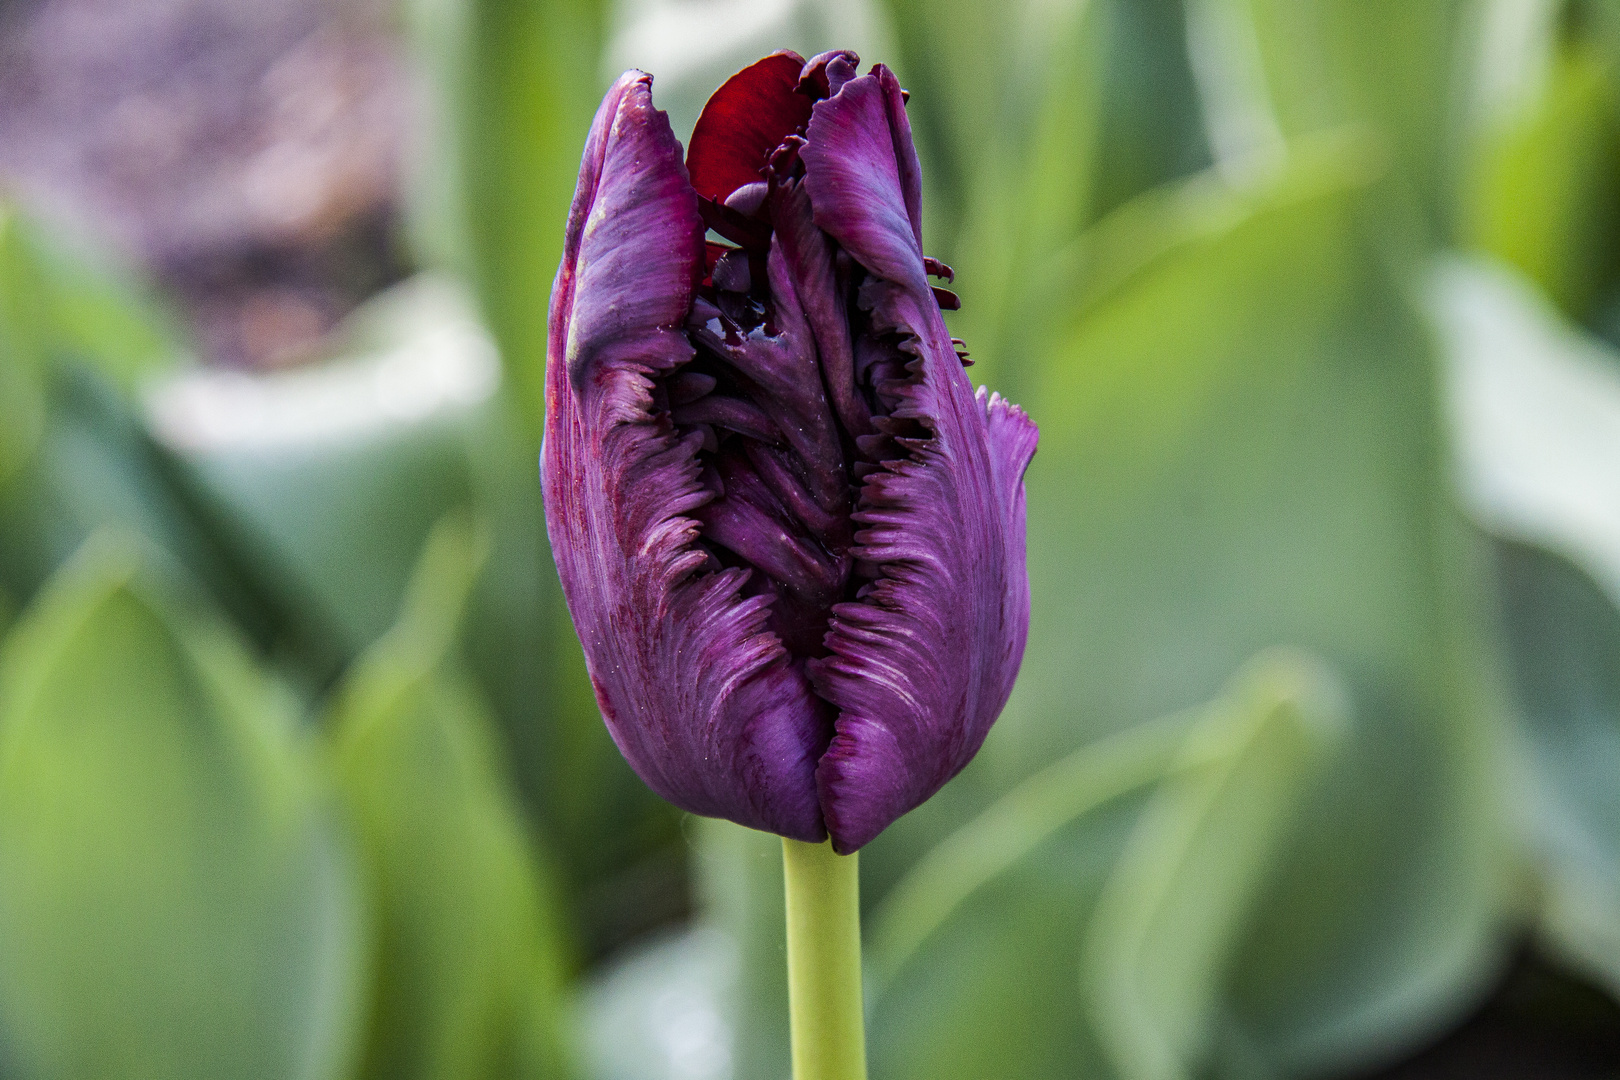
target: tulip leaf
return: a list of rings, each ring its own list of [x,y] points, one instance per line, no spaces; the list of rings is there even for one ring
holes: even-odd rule
[[[964,308],[952,318],[951,329],[968,343],[975,361],[974,380],[993,387],[1013,401],[1021,397],[1020,377],[1028,372],[1016,361],[1027,353],[1033,332],[1050,313],[1063,284],[1050,266],[1096,216],[1095,182],[1102,146],[1103,80],[1107,60],[1104,4],[1084,3],[1058,6],[1049,18],[1027,18],[1020,63],[1012,67],[1009,113],[1023,122],[998,124],[990,133],[995,150],[976,157],[967,192],[968,214],[951,252],[964,297]]]
[[[494,728],[464,677],[458,674],[452,652],[462,611],[484,557],[488,539],[462,516],[443,519],[430,533],[397,624],[355,663],[341,685],[331,719],[337,776],[356,820],[373,887],[376,959],[370,1040],[362,1076],[397,1078],[557,1077],[564,1074],[558,1019],[561,959],[548,897],[516,800],[502,777]]]
[[[58,231],[46,231],[0,199],[0,532],[12,534],[0,547],[0,576],[21,593],[29,593],[97,525],[121,516],[125,524],[145,514],[145,507],[130,513],[131,496],[100,497],[107,492],[88,482],[82,491],[60,474],[64,447],[83,450],[63,429],[74,429],[82,415],[63,421],[56,413],[80,411],[87,393],[105,400],[92,403],[90,411],[123,418],[130,410],[129,393],[179,355],[172,326],[128,280],[63,242]],[[124,448],[112,470],[141,473],[142,453]],[[41,465],[40,454],[54,454],[58,461]],[[151,476],[143,476],[141,486],[150,488]]]
[[[1151,1076],[1132,1037],[1187,1018],[1174,1009],[1221,972],[1229,957],[1197,954],[1211,945],[1229,946],[1246,926],[1251,895],[1308,764],[1322,750],[1321,727],[1333,704],[1325,678],[1293,656],[1274,654],[1253,662],[1220,699],[1208,705],[1099,740],[1031,777],[931,851],[887,895],[870,918],[873,1060],[882,1075],[956,1077]],[[1165,921],[1176,924],[1163,952],[1143,935],[1160,933]],[[1205,885],[1231,902],[1200,907]],[[1169,961],[1176,947],[1185,948],[1186,968]],[[1083,986],[1097,992],[1089,1010]]]
[[[734,1075],[769,1080],[788,1080],[790,1073],[785,905],[782,839],[717,819],[688,819],[688,830],[694,841],[696,892],[702,913],[701,926],[724,937],[731,950],[732,974],[721,987],[720,1006],[730,1033]]]
[[[417,162],[411,226],[419,249],[430,265],[459,272],[476,286],[481,311],[500,349],[509,388],[528,424],[527,437],[538,447],[543,408],[547,297],[561,256],[562,236],[584,142],[602,87],[598,66],[605,7],[601,0],[414,0],[405,7],[412,43],[432,81],[430,153]]]
[[[1385,231],[1384,242],[1407,247],[1414,236],[1437,241],[1452,228],[1452,164],[1456,151],[1456,133],[1467,98],[1455,88],[1473,73],[1473,4],[1468,0],[1437,0],[1415,4],[1397,0],[1198,0],[1205,5],[1226,6],[1262,63],[1271,109],[1280,133],[1290,139],[1352,124],[1370,130],[1385,149],[1392,163],[1379,211],[1394,214],[1397,228]],[[1212,62],[1229,64],[1245,52],[1230,46]]]
[[[938,0],[888,0],[900,54],[896,67],[913,94],[909,110],[920,141],[930,210],[925,219],[929,243],[946,259],[972,259],[977,242],[959,248],[962,229],[981,226],[982,207],[1016,201],[1022,176],[1041,165],[1040,156],[1076,154],[1084,166],[1068,174],[1050,172],[1054,227],[1060,232],[1075,207],[1090,218],[1152,187],[1203,168],[1210,160],[1188,53],[1185,17],[1181,0],[1033,0],[1012,4],[989,0],[943,3]],[[1050,123],[1073,105],[1085,116],[1078,127]],[[1080,139],[1064,147],[1042,141],[1059,133]]]
[[[44,367],[37,323],[40,300],[34,267],[21,237],[18,217],[4,203],[0,203],[0,487],[25,465],[39,439],[44,424],[45,408],[43,381]]]
[[[1227,958],[1195,955],[1201,944],[1233,940],[1243,928],[1249,905],[1236,892],[1253,889],[1258,854],[1268,851],[1300,780],[1302,759],[1315,751],[1322,677],[1293,657],[1261,657],[1214,703],[1104,738],[1033,775],[932,850],[880,902],[869,921],[874,1072],[896,1077],[1144,1076],[1129,1036],[1161,1020],[1197,980],[1218,973]],[[1192,968],[1172,971],[1142,931],[1159,932],[1170,919]],[[1231,903],[1185,912],[1199,891],[1189,877],[1232,883]],[[1089,1009],[1081,987],[1095,984],[1104,996]]]
[[[86,363],[50,365],[46,374],[44,427],[34,453],[10,485],[0,489],[0,582],[21,601],[26,601],[93,532],[103,529],[139,534],[189,571],[239,621],[244,613],[242,581],[228,557],[175,491],[162,453],[154,444],[133,403],[104,375]]]
[[[1620,604],[1620,485],[1607,457],[1620,442],[1620,351],[1570,325],[1524,277],[1498,264],[1457,259],[1441,264],[1432,279],[1430,299],[1447,348],[1450,405],[1463,492],[1473,515],[1496,535],[1548,548],[1585,567]]]
[[[173,318],[127,269],[112,262],[89,243],[58,226],[47,227],[0,200],[0,324],[17,337],[36,367],[67,360],[87,364],[129,392],[181,359],[180,328]]]
[[[1620,993],[1620,774],[1620,487],[1612,463],[1620,452],[1620,352],[1568,325],[1530,283],[1501,267],[1457,261],[1441,267],[1431,295],[1448,348],[1452,407],[1463,489],[1475,518],[1499,537],[1500,585],[1529,775],[1515,804],[1527,813],[1532,859],[1542,879],[1542,927],[1558,951]]]
[[[97,537],[40,594],[6,641],[0,683],[0,1013],[8,1075],[24,1078],[192,1077],[211,1080],[273,1076],[333,1080],[348,1075],[362,1005],[363,917],[355,871],[286,703],[267,686],[222,627],[182,615],[132,546]]]
[[[1083,974],[1096,1027],[1117,1073],[1128,1080],[1175,1080],[1200,1075],[1216,1048],[1219,993],[1258,897],[1298,811],[1300,797],[1329,754],[1342,725],[1344,704],[1333,679],[1307,658],[1275,653],[1259,657],[1231,690],[1199,720],[1143,814],[1099,898],[1084,943]]]
[[[1412,1037],[1461,1004],[1461,996],[1493,958],[1502,883],[1494,793],[1500,734],[1479,668],[1477,555],[1450,504],[1429,335],[1359,223],[1377,162],[1357,138],[1296,144],[1287,170],[1271,184],[1226,192],[1209,180],[1152,200],[1153,215],[1130,206],[1096,231],[1087,282],[1022,401],[1042,429],[1042,446],[1027,476],[1033,617],[1021,681],[981,759],[983,775],[1026,774],[1102,729],[1118,728],[1204,700],[1245,657],[1281,641],[1307,649],[1341,672],[1356,710],[1338,766],[1313,786],[1263,906],[1266,931],[1243,942],[1223,1005],[1274,1067],[1308,1069]]]
[[[874,984],[879,994],[978,889],[1003,874],[1062,829],[1092,811],[1162,778],[1172,768],[1174,757],[1186,733],[1189,717],[1177,716],[1112,735],[1080,749],[1019,784],[973,820],[927,852],[884,897],[872,914],[867,932]]]
[[[1109,1063],[1086,1013],[1079,990],[1080,947],[1093,906],[1148,797],[1145,788],[1094,805],[1043,834],[1024,856],[986,881],[958,903],[921,948],[890,974],[870,1008],[868,1043],[873,1075],[900,1080],[966,1080],[992,1076],[1005,1080],[1041,1080],[1057,1076],[1110,1077]],[[894,916],[880,914],[872,928],[888,937]]]
[[[1530,857],[1539,879],[1539,925],[1543,939],[1559,957],[1620,996],[1620,796],[1614,778],[1620,771],[1620,615],[1612,598],[1579,567],[1542,548],[1505,541],[1497,553],[1515,682],[1529,753],[1522,811],[1529,819]]]
[[[41,320],[47,335],[44,342],[49,358],[87,363],[125,392],[134,395],[186,357],[184,330],[176,318],[132,271],[106,258],[87,240],[31,222],[24,222],[42,286]]]
[[[701,912],[688,933],[675,937],[664,935],[630,948],[585,994],[585,1035],[594,1075],[601,1080],[702,1080],[731,1076],[770,1080],[789,1080],[791,1071],[782,844],[781,838],[721,820],[688,817],[684,828],[692,845],[694,885]]]
[[[1507,111],[1486,134],[1470,192],[1468,239],[1476,246],[1511,263],[1534,280],[1563,311],[1577,319],[1599,318],[1598,303],[1615,301],[1611,293],[1620,274],[1620,152],[1620,74],[1613,61],[1586,47],[1557,51],[1549,60],[1550,71],[1539,90]]]
[[[469,437],[477,429],[499,374],[491,347],[459,291],[443,281],[424,277],[404,283],[355,312],[330,360],[284,372],[255,375],[209,371],[190,372],[153,392],[149,417],[185,501],[250,583],[255,609],[237,617],[290,654],[284,658],[314,686],[324,685],[391,623],[425,535],[442,513],[469,500]]]

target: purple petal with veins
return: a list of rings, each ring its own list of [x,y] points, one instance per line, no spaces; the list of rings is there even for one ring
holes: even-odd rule
[[[940,311],[955,295],[927,283],[952,271],[921,253],[920,174],[900,86],[882,65],[860,76],[854,54],[835,51],[804,62],[780,52],[728,80],[704,111],[686,165],[642,74],[628,73],[610,90],[590,134],[552,301],[543,474],[552,547],[608,727],[628,760],[656,791],[687,810],[853,851],[937,790],[972,758],[1007,699],[1022,656],[1028,618],[1022,475],[1035,449],[1036,430],[1019,409],[970,385]],[[741,247],[704,242],[711,226]]]

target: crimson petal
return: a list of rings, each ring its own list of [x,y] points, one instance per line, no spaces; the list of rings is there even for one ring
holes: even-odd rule
[[[795,91],[806,62],[798,54],[784,49],[734,74],[709,98],[693,130],[687,160],[692,185],[701,196],[722,203],[737,189],[759,181],[769,156],[788,135],[801,131],[810,117],[813,98]]]
[[[747,569],[714,570],[692,514],[713,497],[699,482],[694,438],[679,439],[667,414],[654,409],[653,380],[693,358],[684,327],[705,262],[703,221],[666,116],[652,107],[649,75],[631,71],[611,89],[592,123],[550,309],[543,476],[550,542],[604,718],[625,758],[655,791],[681,808],[812,842],[826,837],[814,781],[814,766],[828,739],[828,712],[777,638],[765,630],[770,597],[743,595]]]

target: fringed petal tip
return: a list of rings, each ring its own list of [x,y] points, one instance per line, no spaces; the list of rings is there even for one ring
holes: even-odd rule
[[[1021,407],[981,385],[976,392],[975,398],[985,417],[987,435],[992,452],[992,462],[996,469],[998,486],[1007,500],[1021,499],[1023,477],[1037,450],[1039,435],[1038,427]],[[1022,523],[1023,513],[1020,505],[1017,514],[1018,521]]]

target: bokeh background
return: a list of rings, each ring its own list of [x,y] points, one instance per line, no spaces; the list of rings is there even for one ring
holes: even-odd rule
[[[1023,404],[1043,429],[1028,487],[1034,625],[1014,699],[972,767],[862,853],[872,1070],[877,1080],[1620,1076],[1620,60],[1620,4],[1576,0],[0,0],[0,1078],[787,1080],[780,861],[776,838],[681,815],[649,794],[618,757],[598,718],[546,550],[536,474],[546,302],[582,142],[601,90],[625,66],[645,68],[682,138],[714,85],[767,51],[852,47],[900,73],[924,163],[928,249],[955,266],[973,375]]]

